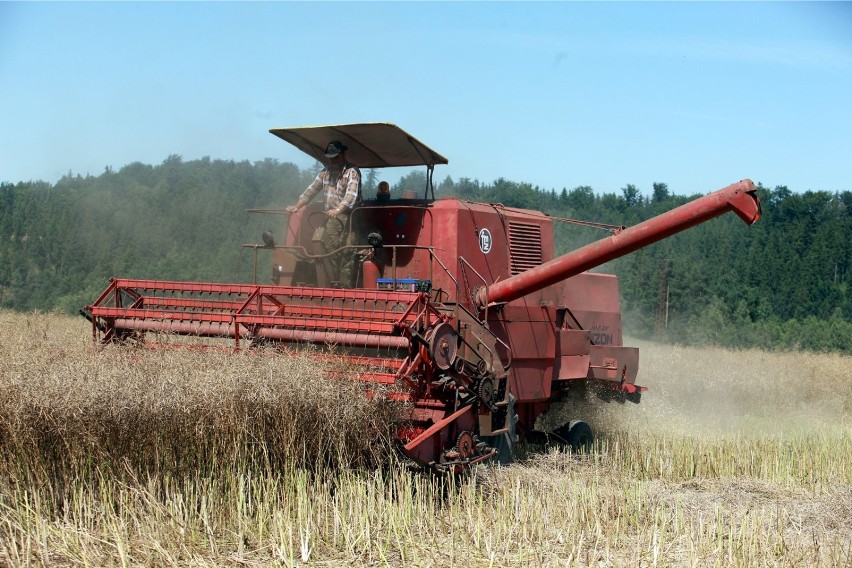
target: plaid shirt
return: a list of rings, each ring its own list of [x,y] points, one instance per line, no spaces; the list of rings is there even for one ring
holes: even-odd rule
[[[334,211],[338,214],[353,208],[359,196],[361,180],[361,174],[357,167],[352,164],[345,162],[341,171],[333,171],[328,167],[321,170],[315,179],[307,188],[299,198],[299,202],[307,205],[320,191],[324,191],[324,205],[325,211]]]

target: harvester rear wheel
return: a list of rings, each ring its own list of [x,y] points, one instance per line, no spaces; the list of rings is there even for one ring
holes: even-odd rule
[[[574,453],[578,453],[587,454],[591,452],[594,441],[594,434],[591,428],[586,422],[580,421],[571,421],[566,425],[556,430],[555,433],[566,441]]]

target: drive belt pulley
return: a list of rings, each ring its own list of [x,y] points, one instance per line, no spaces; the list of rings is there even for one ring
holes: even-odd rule
[[[438,369],[444,371],[448,370],[452,367],[457,355],[458,349],[458,337],[456,332],[452,325],[448,323],[441,323],[434,327],[428,341],[429,354],[433,362]]]

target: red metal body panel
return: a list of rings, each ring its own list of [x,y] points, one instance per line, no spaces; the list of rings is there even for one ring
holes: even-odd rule
[[[560,307],[570,310],[570,314],[566,314],[566,326],[572,329],[580,328],[589,331],[591,344],[619,346],[623,344],[618,281],[616,277],[608,274],[582,273],[567,280],[559,285]]]

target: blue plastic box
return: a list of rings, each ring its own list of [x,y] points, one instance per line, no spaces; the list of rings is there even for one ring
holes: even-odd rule
[[[411,278],[400,278],[396,279],[394,287],[394,279],[386,278],[377,279],[377,286],[379,290],[415,291],[419,280]]]

